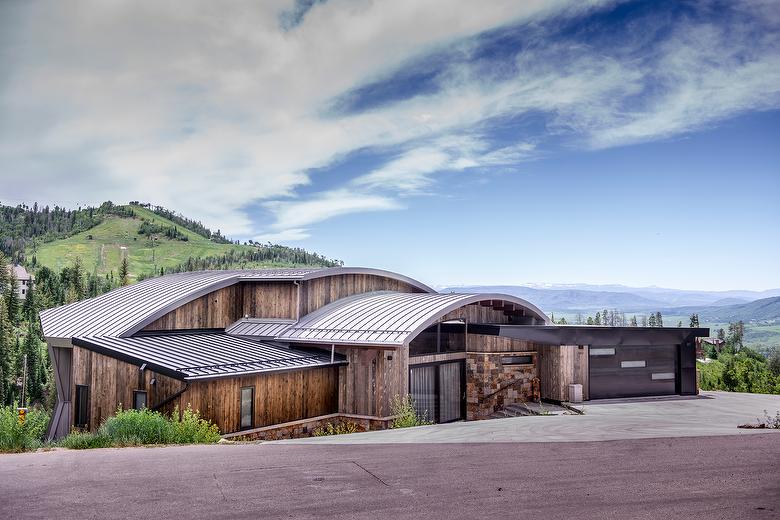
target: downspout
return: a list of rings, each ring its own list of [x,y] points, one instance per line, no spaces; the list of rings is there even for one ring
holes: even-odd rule
[[[184,387],[167,398],[153,407],[151,411],[157,411],[164,406],[180,396],[188,389],[189,382],[184,380]]]

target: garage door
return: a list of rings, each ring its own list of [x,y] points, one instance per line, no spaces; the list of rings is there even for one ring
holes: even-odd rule
[[[677,368],[678,348],[676,345],[648,346],[589,347],[589,399],[645,396],[670,395],[677,393]]]

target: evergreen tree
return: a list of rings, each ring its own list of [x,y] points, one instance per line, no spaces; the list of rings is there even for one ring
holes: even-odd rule
[[[647,326],[652,327],[656,327],[656,315],[651,313],[648,319],[648,321]]]
[[[599,312],[597,312],[595,316],[594,324],[597,325],[601,325],[601,313]]]
[[[128,263],[126,255],[122,260],[119,271],[119,282],[121,286],[126,286],[129,282],[129,268]]]
[[[587,321],[587,325],[594,325],[594,321],[593,317],[589,316],[588,315]]]
[[[20,307],[20,300],[17,289],[18,281],[12,268],[9,270],[8,281],[8,285],[3,288],[5,298],[5,302],[8,319],[12,324],[16,324],[18,322],[18,318]]]
[[[10,327],[7,318],[4,301],[0,298],[0,406],[10,404],[11,362]]]
[[[657,328],[658,327],[663,327],[663,320],[661,312],[660,311],[655,313],[655,319]]]
[[[27,292],[26,297],[24,303],[22,307],[22,313],[26,321],[34,321],[38,319],[37,314],[38,310],[37,303],[37,295],[32,283],[31,282],[27,288]]]
[[[723,328],[719,328],[717,332],[717,338],[722,341],[725,341],[725,332]]]
[[[637,327],[638,325],[637,319],[635,315],[633,315],[630,322],[630,326],[633,327]]]
[[[28,327],[23,346],[23,352],[27,357],[27,402],[32,403],[41,399],[42,395],[42,389],[40,377],[41,349],[37,328],[32,321],[28,323]]]
[[[680,328],[684,327],[683,326],[683,323],[681,319],[680,321],[679,319],[677,327]]]

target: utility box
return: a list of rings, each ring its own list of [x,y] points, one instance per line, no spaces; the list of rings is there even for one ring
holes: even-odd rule
[[[582,384],[569,384],[569,402],[574,403],[580,403],[583,401]]]

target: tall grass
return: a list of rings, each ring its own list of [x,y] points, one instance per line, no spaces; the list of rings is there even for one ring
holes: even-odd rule
[[[49,420],[49,415],[45,410],[31,409],[27,412],[24,424],[19,423],[16,407],[4,406],[0,408],[0,452],[21,452],[34,450],[42,446]]]
[[[200,418],[199,413],[188,407],[180,416],[178,409],[169,417],[157,412],[146,409],[138,410],[117,410],[116,415],[107,419],[95,433],[74,432],[60,441],[59,446],[75,449],[134,446],[156,444],[182,444],[215,443],[220,439],[219,427],[204,419]]]
[[[395,417],[389,427],[393,429],[433,424],[427,417],[427,413],[418,414],[416,410],[414,401],[411,396],[407,395],[406,397],[395,396],[391,403],[391,412]]]

